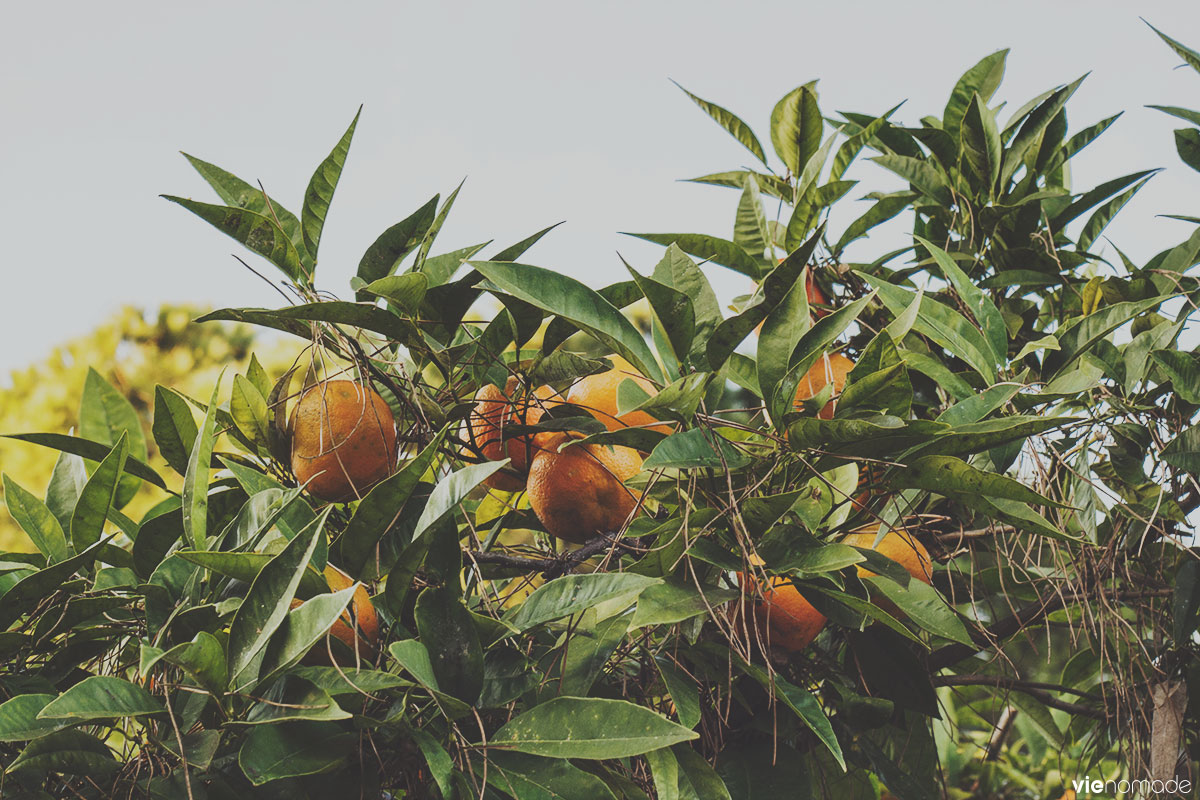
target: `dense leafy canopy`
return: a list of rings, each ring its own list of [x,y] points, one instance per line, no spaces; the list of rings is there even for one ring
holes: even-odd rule
[[[457,193],[432,199],[367,248],[345,301],[319,290],[318,243],[359,117],[315,172],[297,214],[220,168],[188,156],[224,206],[168,196],[278,268],[297,303],[276,309],[224,309],[205,317],[263,325],[307,340],[310,368],[269,374],[256,360],[192,398],[169,385],[155,391],[151,426],[99,372],[88,373],[78,430],[20,436],[63,453],[44,493],[6,474],[6,505],[38,552],[0,554],[0,795],[18,797],[208,797],[819,798],[1050,797],[1084,776],[1169,776],[1200,744],[1186,686],[1200,680],[1200,568],[1187,522],[1200,504],[1200,365],[1179,344],[1200,289],[1190,271],[1200,260],[1200,232],[1140,264],[1102,248],[1104,228],[1154,173],[1151,168],[1078,190],[1069,183],[1069,162],[1116,119],[1070,128],[1066,110],[1079,81],[1053,88],[1011,113],[996,100],[1007,53],[988,55],[956,82],[944,110],[906,128],[893,110],[826,117],[814,82],[782,97],[762,138],[730,110],[688,94],[761,163],[694,179],[739,192],[731,240],[701,233],[636,234],[666,247],[657,265],[625,265],[630,277],[596,290],[535,262],[531,248],[548,229],[489,254],[479,245],[432,254]],[[489,458],[464,423],[482,386],[549,386],[561,396],[619,356],[651,382],[652,393],[627,380],[614,395],[618,415],[643,412],[670,425],[605,426],[568,401],[505,428],[506,445],[538,433],[570,431],[586,445],[642,450],[642,472],[627,481],[643,511],[574,550],[559,550],[522,493],[488,489],[514,457]],[[352,502],[321,505],[290,474],[288,407],[320,375],[369,380],[394,410],[402,452],[395,473]],[[828,623],[808,648],[784,650],[753,609],[769,579],[796,590]],[[874,549],[842,543],[847,532],[878,525],[908,531],[933,558],[930,582]],[[331,584],[329,564],[368,588],[384,632],[352,650],[337,634],[357,589]],[[913,221],[907,247],[848,264],[847,247],[901,214]],[[836,351],[854,363],[833,407],[829,387],[794,400],[810,372]],[[1189,124],[1174,134],[1182,161],[1200,170],[1200,112],[1161,107]],[[901,179],[902,190],[861,192],[847,170],[864,157]],[[719,302],[705,273],[725,267],[754,279],[750,295]],[[870,206],[842,231],[829,228],[829,209],[855,193]],[[159,504],[128,516],[132,495],[144,484],[161,487]],[[501,308],[489,321],[469,313],[487,295]],[[1162,37],[1195,70],[1200,55]]]

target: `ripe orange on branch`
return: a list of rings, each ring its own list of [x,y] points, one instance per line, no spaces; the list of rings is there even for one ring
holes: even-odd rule
[[[640,495],[624,484],[642,470],[642,459],[635,449],[598,444],[572,445],[558,453],[558,447],[570,439],[564,433],[547,433],[537,436],[537,450],[531,464],[527,484],[528,499],[535,514],[549,533],[568,542],[581,544],[602,533],[619,532],[628,520],[640,511]]]
[[[528,473],[534,450],[533,435],[523,435],[504,440],[504,427],[509,424],[534,425],[541,419],[553,399],[559,396],[550,386],[537,387],[533,392],[523,391],[519,380],[514,376],[507,380],[504,389],[488,384],[480,388],[475,396],[476,405],[464,428],[469,442],[488,460],[512,459],[507,470],[495,473],[485,480],[486,485],[504,491],[518,491],[525,486],[524,476]]]
[[[767,587],[763,589],[761,598],[756,598],[752,610],[753,617],[759,630],[764,631],[765,643],[771,648],[777,648],[789,653],[797,653],[808,647],[826,625],[827,618],[805,599],[788,578],[772,577]],[[750,594],[758,587],[759,581],[751,573],[739,573],[739,582],[744,593]]]
[[[568,391],[567,401],[586,410],[611,431],[626,427],[647,427],[651,430],[669,434],[673,429],[672,424],[660,422],[645,411],[633,411],[618,415],[617,395],[619,386],[627,380],[631,380],[649,395],[655,395],[658,390],[654,383],[642,375],[626,360],[618,356],[612,356],[613,369],[584,377],[575,383]]]
[[[835,353],[822,356],[809,370],[798,385],[794,401],[796,407],[801,407],[803,403],[815,397],[823,391],[826,386],[832,385],[832,397],[816,415],[822,419],[831,419],[834,414],[836,399],[841,393],[847,381],[847,377],[855,365],[851,359],[839,353]]]
[[[397,458],[397,436],[393,413],[383,398],[368,385],[349,380],[327,380],[311,387],[302,394],[290,418],[292,471],[299,482],[306,483],[310,494],[324,500],[340,503],[360,497],[372,486],[392,474]]]

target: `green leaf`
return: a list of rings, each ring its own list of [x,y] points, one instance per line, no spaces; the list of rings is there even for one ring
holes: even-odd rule
[[[949,179],[934,161],[930,160],[898,155],[881,155],[869,159],[906,180],[918,190],[940,204],[947,205],[953,204],[953,195]]]
[[[164,707],[143,688],[118,677],[93,675],[77,683],[45,706],[38,715],[38,719],[66,719],[77,721],[131,717],[153,714],[165,713]]]
[[[689,256],[677,246],[670,245],[653,271],[653,278],[658,282],[674,288],[690,298],[694,317],[694,330],[689,358],[694,365],[702,369],[707,366],[706,345],[713,332],[723,319],[720,303],[709,281]]]
[[[1146,107],[1161,111],[1175,117],[1192,123],[1196,125],[1200,125],[1200,111],[1193,110],[1175,106],[1147,105]]]
[[[462,265],[490,243],[490,242],[470,246],[428,258],[421,264],[420,271],[428,280],[428,285],[434,287],[442,285],[449,281]]]
[[[254,684],[258,676],[258,664],[256,659],[287,615],[293,598],[324,530],[324,525],[333,507],[329,506],[314,523],[291,540],[256,576],[230,625],[228,652],[228,671],[233,689],[237,689]]]
[[[84,438],[99,442],[110,447],[116,443],[123,431],[128,437],[129,455],[143,462],[147,460],[146,440],[136,411],[131,403],[95,370],[89,367],[84,386],[80,409],[80,434]],[[121,479],[115,502],[117,508],[124,507],[132,498],[139,488],[139,482],[134,478],[126,476]]]
[[[40,570],[19,580],[0,595],[0,630],[5,630],[24,610],[24,605],[28,603],[39,602],[58,589],[82,567],[93,563],[113,537],[109,536],[70,558]]]
[[[742,189],[747,176],[753,176],[758,183],[762,192],[790,203],[793,197],[792,185],[785,179],[771,174],[748,170],[735,170],[711,174],[686,180],[691,182]]]
[[[1111,199],[1098,208],[1086,222],[1077,240],[1076,249],[1082,251],[1089,250],[1112,219],[1154,175],[1150,175],[1135,184],[1131,188]],[[1190,165],[1196,169],[1200,169],[1200,134],[1197,134],[1197,146],[1195,163]]]
[[[765,153],[757,138],[749,126],[734,114],[719,106],[702,99],[691,93],[676,83],[679,88],[723,128],[765,165],[767,164]]]
[[[485,480],[508,463],[508,458],[502,461],[488,462],[466,466],[441,479],[434,488],[415,526],[412,536],[412,541],[416,541],[428,530],[432,528],[448,515],[453,514],[465,497]]]
[[[632,573],[593,573],[578,575],[568,575],[545,583],[529,595],[521,606],[506,614],[504,621],[518,632],[523,632],[543,623],[577,613],[607,601],[627,597],[632,604],[638,595],[649,586],[659,584],[661,580]]]
[[[111,447],[85,439],[63,434],[49,433],[24,433],[22,434],[0,434],[0,438],[8,438],[27,442],[57,450],[93,461],[100,462],[110,453]],[[126,472],[165,490],[168,488],[163,478],[146,464],[134,458],[127,458],[123,466]],[[61,469],[69,472],[74,469],[69,460],[65,461],[61,460],[56,466],[56,473]],[[48,494],[47,504],[58,515],[58,510]],[[86,475],[81,469],[76,477]]]
[[[348,128],[336,146],[316,170],[311,178],[305,193],[301,214],[302,230],[305,245],[314,265],[317,263],[319,242],[332,199],[339,181],[361,111],[361,106]]]
[[[695,258],[720,265],[757,280],[762,272],[761,263],[739,245],[730,241],[702,234],[672,233],[622,233],[628,235],[665,246],[675,245]]]
[[[1174,135],[1178,154],[1185,164],[1195,170],[1200,171],[1200,130],[1192,128],[1175,129]],[[1121,197],[1131,196],[1146,181],[1143,181]]]
[[[965,627],[954,612],[936,590],[920,580],[909,580],[906,587],[884,576],[872,576],[863,579],[877,588],[923,629],[949,640],[969,645],[973,643]]]
[[[954,310],[927,296],[922,296],[916,320],[913,327],[918,332],[928,337],[954,355],[962,359],[990,383],[995,381],[996,374],[990,346],[980,331]],[[864,273],[856,272],[877,290],[879,298],[893,315],[899,316],[908,309],[914,298],[914,293]]]
[[[1138,301],[1117,303],[1065,324],[1056,334],[1060,347],[1058,351],[1046,353],[1044,359],[1044,374],[1050,378],[1066,372],[1068,367],[1080,356],[1117,328],[1134,318],[1162,304],[1169,296],[1165,295]]]
[[[986,293],[979,288],[957,265],[949,253],[922,237],[914,236],[933,256],[943,274],[975,318],[981,328],[996,365],[1006,362],[1008,342],[1007,329],[1001,314]]]
[[[839,148],[834,158],[830,174],[830,182],[840,180],[864,146],[868,145],[878,132],[887,122],[890,117],[901,105],[897,105],[890,109],[882,115],[872,120],[855,133],[849,136]]]
[[[358,265],[357,276],[368,284],[392,274],[402,259],[420,245],[426,233],[434,221],[440,196],[436,195],[408,217],[392,226],[382,233],[364,254]]]
[[[942,422],[953,426],[977,422],[1008,403],[1022,387],[1018,382],[998,384],[954,404],[938,415],[935,421]]]
[[[1200,54],[1166,35],[1153,26],[1146,23],[1161,39],[1195,71],[1200,72]]]
[[[647,709],[624,700],[589,698],[558,697],[534,707],[513,719],[496,731],[487,744],[492,747],[554,758],[576,758],[598,760],[629,757],[697,738],[698,734]]]
[[[410,728],[409,733],[418,746],[443,797],[449,798],[454,796],[454,786],[453,782],[454,764],[449,755],[437,740],[429,734],[418,728]]]
[[[498,790],[520,800],[617,800],[612,791],[599,777],[581,769],[562,759],[550,759],[514,752],[497,751],[489,753],[486,768],[481,764],[475,766],[476,774],[486,774],[487,782]]]
[[[748,176],[736,211],[733,237],[733,241],[754,257],[762,258],[771,241],[757,182],[752,176]]]
[[[726,439],[714,431],[707,428],[700,427],[672,434],[657,444],[643,464],[644,469],[674,468],[679,469],[738,469],[750,463],[750,459]]]
[[[445,428],[417,455],[406,463],[404,467],[372,488],[358,504],[338,542],[343,565],[352,576],[360,576],[375,553],[376,546],[400,516],[401,511],[411,497],[421,478],[429,470],[450,429]]]
[[[111,749],[97,737],[79,730],[63,730],[33,740],[8,766],[6,772],[30,771],[35,772],[53,772],[78,775],[95,776],[106,775],[116,771],[120,768]]]
[[[182,206],[211,224],[216,228],[274,264],[295,284],[307,284],[310,279],[302,264],[298,250],[286,233],[271,218],[240,208],[233,208],[198,202],[168,195],[161,195],[164,199]]]
[[[1195,475],[1200,475],[1200,426],[1194,426],[1183,431],[1164,447],[1161,456],[1166,462]]]
[[[673,624],[707,613],[737,596],[736,591],[707,587],[703,592],[692,585],[673,582],[665,582],[647,587],[639,596],[636,609],[629,627],[634,628]]]
[[[260,187],[253,186],[234,175],[210,163],[201,160],[186,153],[181,153],[213,189],[227,206],[242,208],[270,219],[276,219],[297,250],[303,263],[311,267],[312,261],[305,247],[301,223],[297,217],[274,199],[267,196]]]
[[[777,154],[794,176],[798,176],[811,157],[820,147],[824,124],[817,101],[813,82],[796,88],[780,99],[772,111],[770,123],[772,144]]]
[[[4,500],[9,512],[50,564],[64,560],[68,555],[67,541],[62,526],[44,502],[3,474]]]
[[[198,431],[190,406],[182,396],[174,390],[156,385],[152,431],[154,439],[161,454],[171,468],[181,475],[185,475],[190,454],[196,438]]]
[[[1177,350],[1157,350],[1150,354],[1155,363],[1161,368],[1171,382],[1176,393],[1186,402],[1192,404],[1200,404],[1200,367],[1195,354],[1181,352]]]
[[[300,720],[273,725],[255,726],[247,736],[238,753],[238,764],[255,787],[284,778],[316,774],[330,769],[347,757],[358,740],[358,735],[333,722]]]
[[[417,315],[427,292],[430,281],[424,272],[409,272],[399,275],[391,275],[369,283],[360,290],[361,293],[382,297],[402,311],[411,315]]]
[[[22,694],[14,697],[0,705],[0,742],[28,741],[53,732],[71,723],[57,720],[41,719],[37,716],[47,704],[55,699],[56,695],[50,694]]]
[[[600,676],[608,660],[623,640],[630,626],[630,614],[620,614],[596,622],[597,611],[593,608],[581,613],[562,659],[560,694],[583,697],[588,695],[595,680]]]
[[[424,272],[428,254],[433,244],[441,230],[453,206],[466,179],[464,178],[440,207],[434,220],[426,232],[414,260],[413,271],[418,272]],[[480,245],[477,249],[481,249],[485,245]],[[457,264],[451,271],[457,268]]]
[[[249,725],[265,725],[297,720],[332,721],[349,719],[352,715],[341,708],[331,695],[321,688],[304,679],[289,675],[274,682],[262,694],[262,700],[250,707],[244,718],[237,721]]]
[[[698,685],[676,665],[661,657],[655,660],[661,676],[674,704],[679,722],[686,727],[694,729],[701,719],[702,713],[700,702]]]
[[[523,301],[568,320],[629,360],[643,375],[660,384],[665,382],[662,372],[641,335],[633,325],[621,312],[592,289],[568,276],[538,267],[508,262],[468,262],[501,290]]]
[[[246,439],[265,450],[269,444],[268,429],[268,408],[266,399],[250,381],[241,375],[235,375],[230,403],[230,414],[237,428]]]
[[[217,399],[223,375],[218,379],[210,398],[206,413],[192,447],[184,479],[182,494],[183,521],[185,538],[194,549],[207,550],[207,535],[208,485],[212,455],[217,433],[216,427]]]
[[[943,114],[941,127],[957,140],[959,135],[959,129],[972,99],[977,93],[983,102],[989,101],[998,87],[1003,77],[1008,50],[1004,49],[986,56],[963,75],[954,87]]]
[[[432,670],[440,690],[469,704],[474,704],[479,697],[483,685],[484,669],[484,654],[478,631],[471,615],[458,593],[447,587],[431,587],[423,591],[417,598],[414,615],[419,635],[429,653]]]
[[[1194,550],[1187,550],[1175,577],[1173,596],[1172,621],[1173,638],[1177,642],[1189,640],[1196,629],[1200,612],[1200,562]],[[0,741],[3,737],[6,704],[0,707]]]
[[[852,242],[864,236],[873,228],[895,217],[911,205],[916,196],[911,192],[901,192],[882,197],[864,214],[852,222],[846,229],[833,249],[834,253],[839,254]]]
[[[223,693],[227,687],[226,656],[222,643],[212,634],[206,631],[200,631],[191,641],[180,644],[163,653],[162,659],[184,670],[203,687],[217,696]]]
[[[425,688],[435,691],[439,691],[439,686],[433,670],[432,663],[428,650],[424,644],[414,639],[410,639],[392,643],[389,647],[389,652],[396,661],[415,678]]]
[[[843,770],[847,769],[840,745],[829,721],[816,698],[806,689],[793,685],[777,674],[770,676],[760,667],[742,662],[739,665],[777,698],[783,701],[797,716],[821,741],[834,757]]]
[[[994,197],[996,184],[1000,173],[1002,152],[1000,138],[994,115],[977,93],[973,94],[969,103],[961,125],[961,141],[963,154],[967,162],[983,180],[985,197]]]
[[[807,298],[807,283],[810,274],[806,271],[777,306],[768,313],[760,331],[756,353],[757,375],[757,384],[764,397],[772,397],[775,389],[787,374],[792,355],[803,336],[812,325],[811,315]]]
[[[76,552],[83,551],[101,539],[104,526],[111,512],[128,452],[128,437],[123,431],[117,442],[89,479],[81,492],[71,517],[70,530],[71,543]]]
[[[1002,475],[981,470],[956,457],[941,455],[928,455],[913,460],[902,469],[895,470],[888,481],[896,488],[917,488],[949,496],[964,494],[993,496],[1034,505],[1063,506],[1032,490],[1017,481]]]
[[[692,351],[696,327],[695,312],[690,298],[685,293],[651,278],[640,275],[628,264],[624,264],[640,290],[646,298],[656,322],[666,335],[670,350],[670,355],[677,363],[684,363]]]

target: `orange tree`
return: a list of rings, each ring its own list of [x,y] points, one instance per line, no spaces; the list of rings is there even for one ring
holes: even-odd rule
[[[178,494],[144,461],[147,431],[117,390],[89,393],[84,434],[20,434],[64,453],[44,494],[7,480],[6,504],[39,551],[0,558],[0,748],[4,797],[212,797],[815,798],[1052,797],[1083,777],[1169,778],[1195,754],[1197,726],[1187,687],[1197,673],[1198,563],[1187,543],[1188,519],[1200,503],[1195,355],[1178,347],[1198,286],[1188,272],[1200,258],[1200,233],[1141,264],[1094,253],[1104,227],[1151,175],[1142,171],[1079,192],[1069,185],[1069,161],[1114,120],[1071,131],[1065,109],[1078,82],[1045,92],[1001,122],[995,101],[1006,54],[986,57],[955,84],[944,112],[906,128],[886,113],[824,117],[812,83],[787,94],[770,114],[771,158],[752,129],[728,110],[692,97],[762,164],[696,179],[740,191],[732,240],[699,234],[640,234],[667,247],[659,263],[597,290],[525,257],[545,230],[482,258],[486,243],[435,254],[433,245],[456,197],[434,198],[381,235],[364,253],[346,301],[316,287],[320,235],[353,135],[353,124],[314,174],[298,216],[233,174],[191,158],[223,205],[169,197],[279,268],[292,302],[278,309],[224,309],[203,318],[264,325],[308,340],[310,369],[271,376],[255,362],[199,399],[160,387],[149,434],[183,486]],[[904,180],[902,191],[870,191],[871,207],[843,231],[828,227],[828,210],[855,187],[846,170],[863,153]],[[845,247],[900,213],[912,213],[911,240],[868,263],[847,263]],[[728,267],[753,280],[753,292],[723,305],[704,273]],[[161,502],[135,520],[119,510],[135,481],[164,489]],[[1191,126],[1175,133],[1182,158],[1199,168],[1200,134]],[[647,336],[621,311],[644,301],[652,313]],[[473,321],[469,310],[488,294],[502,307],[491,320]],[[1172,49],[1199,71],[1200,56],[1168,38]],[[1164,107],[1194,126],[1198,112]]]

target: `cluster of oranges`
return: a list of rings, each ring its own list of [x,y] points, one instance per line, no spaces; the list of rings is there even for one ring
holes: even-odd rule
[[[758,629],[765,637],[765,643],[771,648],[792,653],[805,649],[823,629],[828,620],[795,587],[789,578],[773,577],[764,587],[752,573],[739,573],[739,582],[744,592],[755,595],[751,613]],[[924,546],[908,532],[902,529],[889,530],[880,538],[880,524],[872,524],[857,529],[842,539],[842,543],[858,548],[873,549],[901,565],[914,578],[928,584],[932,583],[931,560]],[[855,363],[841,353],[824,354],[799,382],[794,403],[797,409],[803,408],[804,403],[822,394],[831,385],[831,397],[817,413],[820,419],[832,419],[836,406],[836,399],[842,392]],[[815,316],[820,317],[827,313],[828,299],[809,274],[806,285],[807,298]],[[902,613],[889,600],[876,598],[880,607],[894,614]],[[868,489],[854,499],[855,507],[862,509],[870,493]],[[859,565],[857,572],[861,579],[876,574]],[[761,561],[755,560],[755,566],[761,566]]]
[[[641,471],[643,459],[638,450],[620,445],[572,444],[575,433],[555,431],[505,436],[506,426],[537,424],[551,406],[566,402],[584,409],[611,430],[627,427],[645,427],[666,432],[671,428],[642,410],[618,414],[616,393],[620,384],[630,379],[649,395],[657,392],[656,386],[620,357],[613,357],[614,369],[584,377],[571,386],[565,397],[548,386],[529,388],[510,376],[503,389],[488,383],[475,394],[475,408],[464,427],[464,436],[471,447],[488,460],[509,459],[508,467],[486,479],[490,487],[505,491],[526,490],[530,506],[548,532],[565,541],[580,544],[599,534],[617,532],[642,509],[640,495],[625,483]]]

